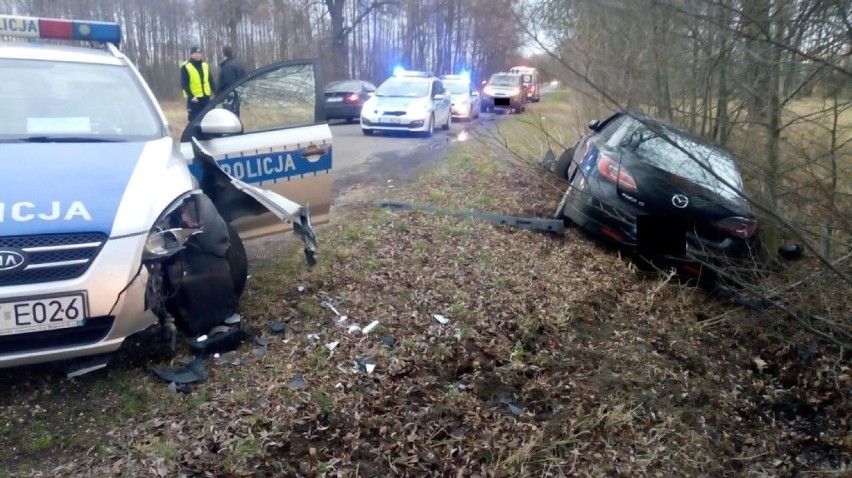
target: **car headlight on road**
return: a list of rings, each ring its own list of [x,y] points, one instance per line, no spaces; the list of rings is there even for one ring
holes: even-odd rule
[[[516,87],[515,86],[512,90],[512,95],[518,95],[520,92],[521,91],[520,88]]]
[[[487,86],[483,89],[483,93],[487,95],[493,95],[494,91],[492,87],[491,86]]]

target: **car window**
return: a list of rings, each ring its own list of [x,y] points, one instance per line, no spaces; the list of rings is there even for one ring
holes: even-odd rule
[[[630,116],[622,115],[617,118],[607,123],[604,127],[599,133],[600,138],[609,143],[611,139],[615,136],[616,131],[622,126],[626,124]],[[614,146],[618,144],[617,143],[610,145]]]
[[[517,75],[501,74],[495,74],[490,78],[490,83],[495,86],[516,86],[519,82],[519,78]]]
[[[742,189],[741,177],[731,156],[725,151],[686,137],[669,128],[658,126],[667,137],[675,142],[676,146],[640,122],[637,127],[622,141],[622,146],[632,151],[643,160],[665,171],[687,179],[723,196],[735,200],[741,197],[736,191],[726,186],[717,178],[706,169],[709,169],[738,189]]]
[[[446,89],[450,91],[451,94],[456,95],[465,95],[470,93],[470,87],[469,83],[454,81],[456,82],[445,82]]]
[[[406,97],[413,98],[429,96],[432,84],[426,79],[404,78],[392,78],[385,81],[377,90],[377,96],[384,97]]]
[[[3,73],[3,79],[0,83],[0,100],[3,108],[0,117],[0,140],[13,140],[33,136],[69,136],[118,141],[138,141],[160,138],[166,133],[152,102],[130,68],[124,66],[69,62],[55,62],[15,59],[0,59],[0,69]]]
[[[217,106],[237,112],[243,123],[245,133],[257,132],[315,123],[315,113],[316,101],[314,71],[313,64],[297,64],[295,65],[284,65],[262,73],[237,86],[233,94],[223,99]],[[234,100],[239,105],[233,109]]]
[[[342,81],[333,83],[327,86],[325,91],[334,93],[347,92],[357,92],[361,91],[361,81]]]

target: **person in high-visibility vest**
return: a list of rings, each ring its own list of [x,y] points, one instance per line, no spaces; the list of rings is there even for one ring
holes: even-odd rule
[[[190,123],[209,102],[215,89],[210,74],[210,69],[208,64],[203,58],[203,52],[201,48],[197,46],[193,46],[190,50],[190,59],[181,64],[181,85],[184,97],[188,98],[187,99],[188,118]]]

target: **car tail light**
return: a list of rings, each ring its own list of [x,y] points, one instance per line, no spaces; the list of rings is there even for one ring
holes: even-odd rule
[[[756,220],[742,217],[730,217],[716,223],[716,227],[739,238],[746,239],[752,236],[757,229],[758,223]]]
[[[634,179],[626,167],[622,166],[610,157],[601,154],[598,163],[598,171],[607,179],[616,183],[624,189],[635,191],[637,190],[636,184]]]
[[[351,103],[355,103],[360,101],[360,97],[358,94],[354,93],[349,95],[345,98],[345,102]]]

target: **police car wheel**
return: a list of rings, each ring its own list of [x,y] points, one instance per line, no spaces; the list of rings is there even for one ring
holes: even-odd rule
[[[372,129],[363,129],[362,127],[362,130],[363,134],[368,136],[372,136],[374,132]]]
[[[230,223],[226,223],[226,227],[229,235],[230,245],[226,253],[226,257],[228,262],[233,283],[235,295],[238,299],[240,297],[245,288],[248,272],[248,261],[246,251],[243,243],[237,232]]]
[[[449,114],[447,116],[447,120],[445,124],[442,127],[443,130],[448,130],[450,127],[452,116],[453,115]]]
[[[426,129],[422,134],[423,137],[428,138],[432,136],[434,131],[434,115],[430,116],[430,117],[428,125]]]

